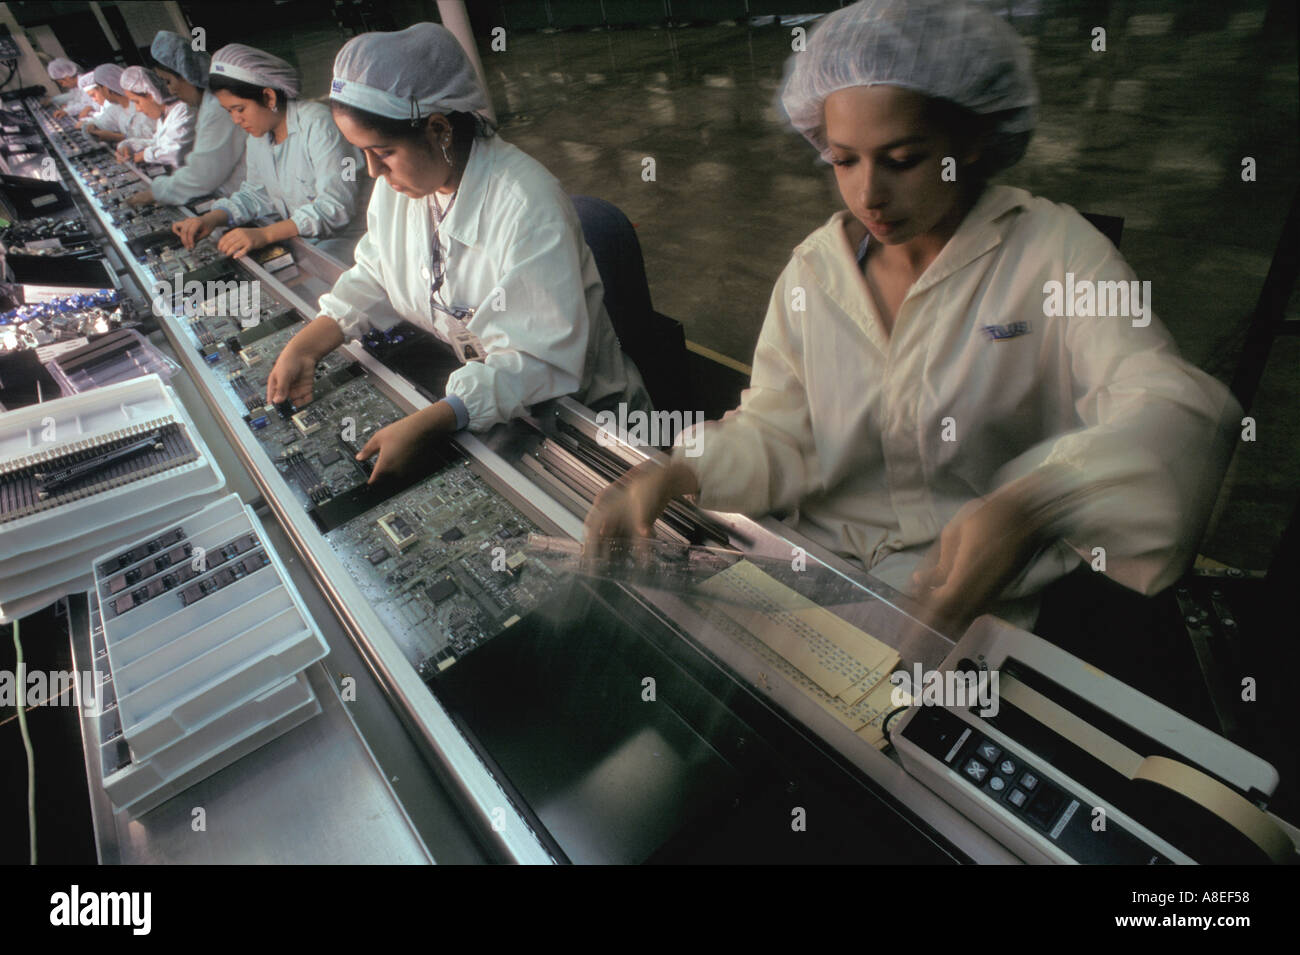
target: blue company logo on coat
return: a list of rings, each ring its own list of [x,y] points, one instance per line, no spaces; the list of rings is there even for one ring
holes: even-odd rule
[[[991,341],[1002,341],[1028,334],[1032,329],[1029,321],[1018,321],[1003,325],[982,325],[982,331],[986,333]]]

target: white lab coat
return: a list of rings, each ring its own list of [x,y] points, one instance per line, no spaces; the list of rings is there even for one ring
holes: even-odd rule
[[[125,138],[146,141],[151,140],[155,129],[155,121],[141,113],[131,103],[126,107],[108,101],[91,117],[91,123],[101,129],[122,134]]]
[[[334,123],[329,107],[317,102],[289,101],[286,121],[287,137],[282,143],[275,144],[271,135],[246,139],[246,179],[235,193],[213,205],[228,212],[233,226],[242,226],[263,217],[281,221],[290,219],[296,224],[300,236],[312,240],[333,236],[359,236],[364,230],[362,211],[365,184],[364,163],[361,152],[346,141]]]
[[[152,192],[158,202],[170,205],[181,205],[197,198],[218,192],[228,195],[236,191],[245,179],[245,157],[246,133],[234,123],[214,95],[204,90],[199,108],[193,147],[182,165],[171,174],[154,178],[151,184]]]
[[[69,115],[74,118],[78,118],[79,114],[87,108],[95,108],[96,104],[79,85],[65,92],[52,96],[51,101],[56,108],[61,108]]]
[[[468,419],[457,422],[476,431],[523,414],[529,405],[568,394],[592,406],[625,399],[634,410],[650,407],[639,372],[621,350],[603,302],[603,286],[570,198],[542,165],[498,136],[475,139],[457,194],[439,231],[446,273],[438,301],[447,306],[474,309],[464,326],[482,342],[486,360],[468,362],[450,374],[445,391],[462,402]],[[319,312],[334,319],[348,338],[358,336],[368,329],[367,312],[382,304],[450,344],[459,324],[430,305],[431,198],[411,199],[396,192],[381,178],[376,184],[367,215],[368,231],[356,248],[356,263],[319,302]]]
[[[130,138],[123,141],[133,153],[143,151],[144,162],[176,167],[183,162],[194,144],[197,114],[186,103],[177,100],[164,106],[164,112],[150,139]]]
[[[1065,507],[1052,532],[1065,541],[1046,548],[1004,594],[1003,617],[1030,627],[1037,613],[1035,592],[1105,548],[1107,575],[1134,590],[1151,595],[1176,580],[1193,557],[1219,486],[1241,410],[1222,384],[1182,359],[1158,318],[1144,328],[1123,317],[1045,317],[1045,282],[1075,279],[1130,280],[1135,275],[1110,243],[1073,209],[1001,185],[986,190],[949,242],[907,293],[887,338],[842,226],[849,213],[840,211],[796,248],[773,293],[755,353],[751,385],[724,421],[703,424],[699,457],[673,453],[697,473],[704,508],[757,515],[785,511],[798,530],[902,590],[929,546],[964,504],[1024,477],[1036,502],[1060,501]]]
[[[127,107],[121,107],[126,113],[126,128],[122,132],[129,138],[148,141],[152,140],[156,132],[158,121],[144,114],[134,104],[129,101]]]

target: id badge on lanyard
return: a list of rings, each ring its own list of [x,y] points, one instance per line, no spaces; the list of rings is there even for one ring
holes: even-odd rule
[[[450,316],[452,336],[451,344],[459,360],[463,363],[474,361],[484,361],[486,356],[482,344],[476,335],[467,328],[467,320],[473,316],[473,309],[455,309],[457,313],[462,312],[466,313],[463,319],[449,309],[445,312]]]
[[[449,318],[450,343],[462,364],[472,361],[485,361],[486,354],[481,342],[475,334],[468,329],[467,324],[476,311],[472,308],[444,305],[438,301],[438,294],[445,280],[446,269],[441,250],[439,237],[435,228],[432,245],[430,279],[430,304],[433,312],[445,314]]]

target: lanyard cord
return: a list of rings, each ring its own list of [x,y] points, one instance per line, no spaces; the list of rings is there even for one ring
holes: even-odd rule
[[[439,205],[436,193],[431,194],[435,222],[431,246],[430,283],[430,303],[432,308],[457,317],[456,312],[437,302],[436,297],[444,282],[446,271],[440,245],[440,227],[449,213],[458,195],[458,189],[449,199],[445,212]]]

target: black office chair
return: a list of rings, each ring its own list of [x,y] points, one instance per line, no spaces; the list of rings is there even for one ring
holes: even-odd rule
[[[1119,248],[1123,232],[1124,218],[1120,217],[1102,214],[1082,212],[1081,215],[1110,240],[1115,247]]]
[[[587,196],[573,196],[572,200],[579,217],[586,242],[591,249],[604,287],[604,300],[621,347],[639,369],[656,409],[688,411],[692,406],[692,395],[687,371],[684,330],[680,323],[655,311],[652,304],[640,246],[633,225],[617,207],[605,200]]]

